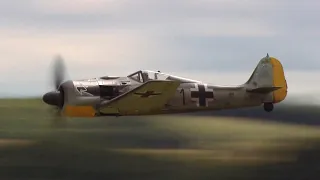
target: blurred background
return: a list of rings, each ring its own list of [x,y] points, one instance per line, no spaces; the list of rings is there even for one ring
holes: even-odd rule
[[[317,22],[320,12],[320,2],[316,0],[297,1],[281,0],[164,0],[79,0],[75,1],[59,0],[51,1],[41,0],[0,0],[0,56],[1,60],[0,73],[0,179],[103,179],[107,178],[138,179],[319,179],[320,165],[320,118],[319,104],[320,86],[317,79],[320,74],[319,50],[320,46],[320,26]],[[160,70],[161,72],[221,85],[235,85],[244,83],[250,76],[260,59],[268,53],[281,61],[285,70],[288,87],[288,95],[285,101],[277,105],[272,113],[265,113],[261,107],[236,110],[230,110],[162,116],[107,118],[86,119],[82,118],[66,119],[63,126],[57,126],[53,123],[52,112],[39,98],[46,92],[52,89],[51,74],[52,58],[57,54],[61,54],[65,60],[69,79],[78,79],[109,75],[125,76],[140,69]]]

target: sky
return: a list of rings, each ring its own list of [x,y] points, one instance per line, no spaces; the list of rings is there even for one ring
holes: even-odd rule
[[[213,84],[241,84],[247,80],[260,59],[268,53],[282,62],[285,70],[290,94],[320,94],[320,86],[317,79],[320,74],[320,24],[318,23],[320,15],[320,1],[316,0],[181,0],[71,0],[12,0],[8,1],[0,0],[0,55],[1,59],[0,72],[0,96],[31,96],[40,95],[53,88],[50,81],[52,58],[59,53],[65,60],[70,79],[86,78],[98,76],[111,75],[125,76],[139,69],[159,70],[193,79],[203,80]]]

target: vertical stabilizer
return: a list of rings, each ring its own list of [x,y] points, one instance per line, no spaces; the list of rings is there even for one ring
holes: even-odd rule
[[[287,94],[287,83],[286,83],[284,71],[282,65],[279,60],[273,57],[270,57],[267,53],[267,56],[261,59],[248,81],[245,84],[245,86],[249,92],[258,93],[272,93],[272,99],[273,103],[277,103],[280,102],[285,99],[285,98]]]

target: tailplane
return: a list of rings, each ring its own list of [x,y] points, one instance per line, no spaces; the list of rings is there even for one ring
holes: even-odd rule
[[[281,87],[276,87],[272,86],[274,87],[260,87],[251,89],[247,89],[247,92],[256,93],[266,94],[277,90],[283,88]]]
[[[247,89],[247,92],[256,93],[260,93],[265,94],[272,93],[272,100],[269,100],[273,103],[277,103],[280,102],[284,100],[287,94],[287,85],[282,65],[278,59],[271,57],[270,58],[268,54],[267,56],[261,59],[248,81],[244,84]]]

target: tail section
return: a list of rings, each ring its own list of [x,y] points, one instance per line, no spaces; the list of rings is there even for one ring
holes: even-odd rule
[[[271,97],[270,101],[274,103],[278,103],[282,101],[286,98],[287,94],[287,85],[284,72],[283,67],[279,60],[273,57],[269,57],[269,55],[267,55],[267,56],[260,60],[259,64],[257,66],[249,79],[245,84],[246,87],[248,92],[257,93],[261,93],[265,94],[272,93],[272,97]]]

